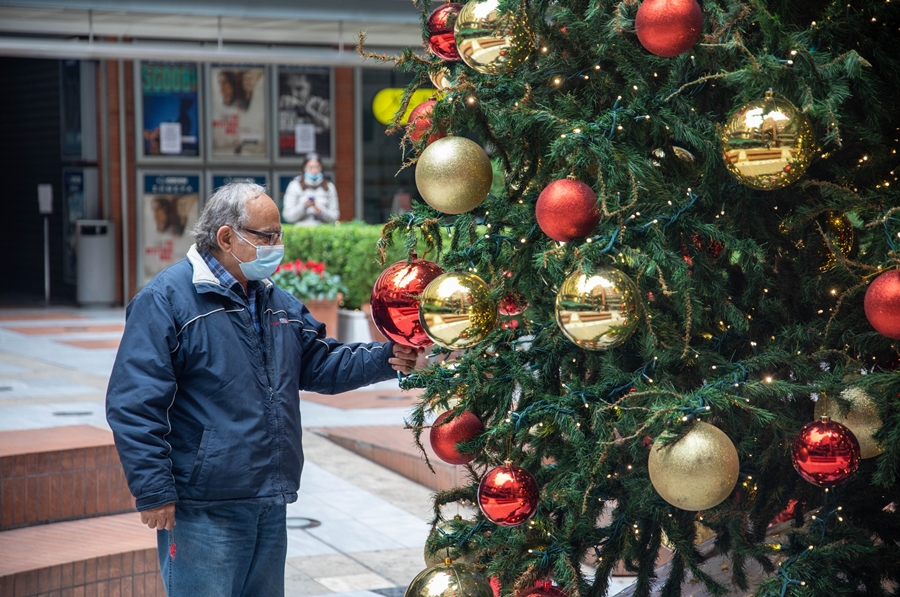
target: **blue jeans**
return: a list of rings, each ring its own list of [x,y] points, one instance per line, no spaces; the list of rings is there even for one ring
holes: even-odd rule
[[[199,508],[182,507],[176,503],[176,524],[172,532],[162,530],[157,533],[161,572],[168,597],[284,597],[284,574],[287,546],[286,505],[262,505],[246,504]],[[176,546],[174,559],[170,555],[170,546],[173,538]]]

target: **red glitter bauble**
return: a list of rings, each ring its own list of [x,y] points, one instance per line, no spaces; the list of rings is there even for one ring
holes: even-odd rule
[[[539,503],[539,491],[537,483],[533,476],[523,468],[510,464],[506,464],[489,470],[482,479],[477,492],[477,500],[482,513],[492,522],[501,526],[517,526],[525,522],[535,514]]]
[[[794,440],[791,454],[794,467],[807,482],[823,487],[830,487],[844,482],[856,472],[860,461],[860,445],[851,430],[841,424],[823,417],[823,419],[805,424],[800,430]]]
[[[474,460],[476,454],[464,454],[457,449],[456,444],[469,441],[484,432],[484,425],[474,414],[468,411],[464,411],[450,421],[445,423],[450,416],[452,411],[443,412],[435,421],[430,432],[430,443],[436,455],[445,462],[456,465],[466,464]]]
[[[536,217],[541,230],[552,239],[561,242],[568,242],[574,239],[588,236],[600,220],[600,213],[596,195],[588,185],[576,180],[562,179],[549,184],[540,194],[536,206]]]
[[[414,258],[411,262],[401,261],[390,266],[380,275],[373,287],[371,298],[371,312],[373,321],[380,332],[389,339],[403,345],[417,347],[427,347],[433,343],[424,330],[419,317],[419,297],[429,283],[444,272],[440,266],[430,261]]]
[[[565,593],[557,587],[554,587],[551,581],[545,580],[537,581],[533,587],[526,588],[518,592],[515,597],[567,597],[566,593]]]
[[[431,128],[432,124],[431,113],[437,100],[428,100],[418,105],[411,111],[408,119],[409,137],[414,142],[418,142],[425,133]],[[446,137],[446,133],[434,133],[429,135],[426,144],[427,145],[440,138]]]
[[[880,275],[871,283],[865,294],[864,305],[865,314],[870,324],[882,335],[895,339],[900,339],[900,270],[891,270]]]
[[[703,22],[702,10],[696,0],[645,0],[638,9],[635,19],[635,25],[637,36],[642,46],[651,53],[661,57],[673,57],[688,51],[700,38]]]
[[[428,42],[430,50],[437,56],[446,61],[457,61],[462,60],[455,43],[454,28],[457,16],[462,8],[462,4],[456,3],[446,3],[435,8],[429,15],[426,26],[429,34]]]

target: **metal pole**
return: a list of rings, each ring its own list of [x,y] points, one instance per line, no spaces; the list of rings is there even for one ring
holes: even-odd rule
[[[122,265],[123,305],[127,305],[129,301],[129,244],[130,240],[129,235],[128,184],[127,168],[125,98],[124,61],[118,60],[118,67],[119,148],[120,192],[122,222],[121,227],[123,261]]]
[[[45,215],[44,220],[44,275],[45,297],[45,306],[50,307],[50,253],[49,230],[49,216]]]

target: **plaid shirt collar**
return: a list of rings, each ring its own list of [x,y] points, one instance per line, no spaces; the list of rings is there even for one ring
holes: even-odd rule
[[[245,293],[243,288],[234,276],[230,274],[212,254],[208,251],[204,250],[199,253],[210,269],[212,273],[224,287],[228,288],[240,296],[249,300],[254,298],[260,283],[254,280],[249,281],[247,289],[249,293]]]

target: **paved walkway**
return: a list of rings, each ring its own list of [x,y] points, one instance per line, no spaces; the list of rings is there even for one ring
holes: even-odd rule
[[[430,516],[430,490],[342,448],[309,431],[304,438],[306,463],[298,502],[289,506],[288,555],[286,570],[286,594],[290,597],[333,595],[352,597],[400,597],[416,574],[424,568],[423,550]],[[83,424],[107,428],[103,404],[105,390],[124,324],[124,310],[49,309],[45,310],[0,310],[0,430],[23,429]],[[415,398],[403,394],[392,380],[338,397],[302,396],[303,428],[401,425]],[[627,586],[627,579],[614,579],[616,588]]]

